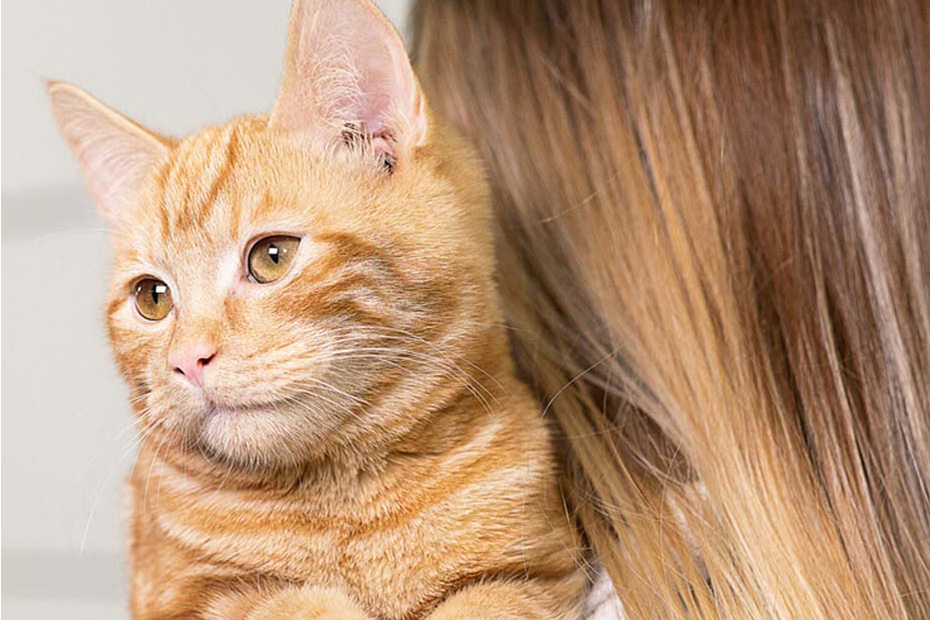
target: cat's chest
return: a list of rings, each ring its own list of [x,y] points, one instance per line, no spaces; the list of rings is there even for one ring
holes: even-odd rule
[[[380,618],[405,617],[439,599],[448,585],[466,577],[469,565],[488,550],[479,548],[486,519],[467,518],[458,502],[447,496],[424,497],[410,489],[385,494],[366,502],[347,503],[341,510],[315,510],[314,503],[287,498],[254,499],[237,493],[220,491],[183,497],[163,488],[152,516],[168,539],[199,556],[203,562],[250,575],[266,575],[292,582],[343,587]]]
[[[562,506],[546,437],[541,429],[524,426],[505,434],[515,445],[494,443],[501,434],[492,426],[460,450],[426,461],[421,457],[394,458],[394,469],[380,469],[377,476],[358,477],[341,493],[290,492],[274,494],[263,488],[245,492],[222,484],[204,482],[165,462],[146,463],[134,485],[136,499],[133,555],[136,607],[158,611],[146,617],[164,617],[161,611],[175,604],[186,610],[205,604],[203,592],[221,582],[220,590],[279,582],[285,585],[323,585],[345,590],[376,618],[394,619],[417,617],[455,589],[494,575],[522,575],[535,560],[543,563],[569,556],[574,545]]]

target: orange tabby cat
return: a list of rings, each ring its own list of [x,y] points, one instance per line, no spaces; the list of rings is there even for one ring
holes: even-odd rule
[[[584,582],[578,541],[562,505],[550,435],[529,392],[514,376],[496,293],[486,184],[471,149],[432,116],[395,30],[377,10],[362,0],[304,0],[293,7],[283,85],[268,117],[242,117],[178,141],[157,135],[113,112],[70,84],[49,85],[54,114],[113,230],[115,262],[106,318],[118,364],[129,385],[144,440],[132,474],[132,609],[135,619],[157,619],[569,618],[577,616]]]

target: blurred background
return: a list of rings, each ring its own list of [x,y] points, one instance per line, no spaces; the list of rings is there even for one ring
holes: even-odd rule
[[[55,127],[45,99],[43,78],[71,80],[121,112],[162,133],[178,136],[243,113],[265,111],[273,100],[281,73],[289,0],[237,2],[214,0],[4,0],[2,28],[2,385],[2,614],[9,620],[61,618],[107,620],[128,617],[124,541],[126,510],[123,494],[124,481],[134,456],[135,433],[122,385],[111,360],[101,317],[109,258],[104,224],[82,186],[77,167]],[[402,31],[410,0],[380,0],[379,4]]]

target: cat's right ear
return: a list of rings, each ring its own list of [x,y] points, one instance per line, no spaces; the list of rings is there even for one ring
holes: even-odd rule
[[[139,184],[169,152],[169,141],[146,129],[101,103],[80,89],[70,84],[50,81],[47,85],[52,111],[61,131],[79,163],[86,185],[101,210],[111,219],[119,218],[119,212],[134,200]]]

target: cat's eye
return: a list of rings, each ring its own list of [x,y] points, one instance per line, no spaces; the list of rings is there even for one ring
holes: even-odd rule
[[[144,278],[136,284],[134,294],[135,306],[140,315],[148,320],[157,321],[166,317],[173,307],[173,302],[170,288],[162,281],[152,278]]]
[[[264,238],[254,244],[248,254],[247,261],[249,274],[252,279],[260,283],[269,283],[281,278],[288,270],[298,247],[300,239],[292,236],[277,235]]]

